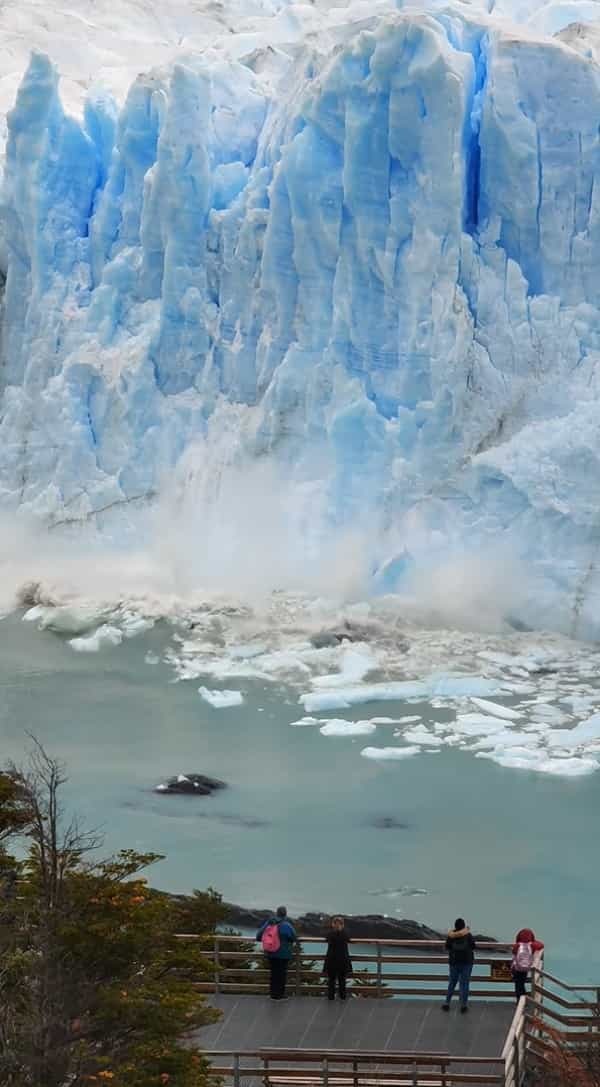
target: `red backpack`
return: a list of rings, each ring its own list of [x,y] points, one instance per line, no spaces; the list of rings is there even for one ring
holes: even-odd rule
[[[275,953],[281,948],[281,942],[278,923],[269,923],[264,930],[262,935],[261,942],[263,950],[267,953]]]

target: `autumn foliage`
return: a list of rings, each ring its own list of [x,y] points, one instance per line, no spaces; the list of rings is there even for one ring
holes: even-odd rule
[[[532,1076],[532,1083],[541,1087],[600,1087],[600,1037],[597,1032],[590,1032],[588,1039],[575,1045],[567,1043],[560,1031],[554,1030],[544,1023],[538,1023],[533,1019],[530,1030],[538,1035],[543,1044],[534,1048],[540,1055],[534,1066],[535,1070]]]

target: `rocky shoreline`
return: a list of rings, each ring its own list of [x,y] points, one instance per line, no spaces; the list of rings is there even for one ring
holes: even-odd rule
[[[445,939],[446,933],[435,930],[414,920],[406,919],[398,919],[379,914],[345,915],[346,930],[352,939],[369,938],[427,941]],[[233,903],[223,903],[227,910],[226,924],[234,928],[251,929],[258,929],[263,922],[272,916],[272,910],[257,908],[247,908]],[[301,936],[321,936],[328,926],[331,915],[318,911],[310,911],[297,917],[289,917]],[[495,942],[494,937],[475,933],[475,938],[483,942]]]

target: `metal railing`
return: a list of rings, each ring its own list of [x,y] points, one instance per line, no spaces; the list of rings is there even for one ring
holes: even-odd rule
[[[571,985],[560,980],[540,967],[533,973],[531,995],[527,1000],[525,1039],[529,1053],[549,1062],[553,1060],[558,1047],[571,1049],[576,1052],[593,1044],[600,1046],[600,987],[588,985]],[[591,1000],[582,994],[591,994]],[[580,999],[572,999],[573,994]]]
[[[214,1075],[236,1087],[261,1079],[263,1087],[447,1087],[460,1084],[522,1087],[527,1071],[540,1063],[548,1069],[555,1067],[557,1051],[582,1052],[591,1045],[600,1047],[600,986],[567,984],[545,970],[543,951],[534,956],[529,993],[519,1001],[500,1056],[478,1058],[431,1052],[366,1052],[263,1049],[247,1051],[222,1050],[207,1052]],[[447,981],[447,958],[442,941],[415,941],[360,939],[351,944],[354,969],[353,991],[357,996],[435,999],[445,996]],[[268,971],[262,951],[251,938],[218,934],[207,938],[183,933],[177,939],[202,940],[213,974],[197,984],[201,990],[214,993],[259,994],[268,991]],[[515,1000],[510,965],[511,945],[499,943],[478,944],[471,990],[472,998],[498,1001]],[[326,945],[317,937],[304,937],[290,967],[288,986],[290,995],[317,995],[325,991],[320,972]]]
[[[243,1051],[225,1050],[209,1050],[204,1052],[211,1063],[211,1075],[229,1087],[244,1087],[257,1080],[265,1087],[453,1087],[460,1084],[470,1084],[474,1087],[505,1084],[504,1058],[458,1057],[446,1053],[390,1052],[373,1051],[256,1049]]]
[[[438,999],[445,997],[448,979],[448,961],[444,942],[371,939],[356,939],[351,946],[354,974],[350,984],[355,995],[375,997],[403,997]],[[201,940],[212,965],[212,975],[197,983],[203,992],[260,994],[268,992],[269,971],[262,951],[251,938],[218,934],[208,937],[179,933],[178,940]],[[471,985],[471,995],[476,999],[497,1000],[514,1000],[514,989],[509,967],[511,945],[498,943],[481,943],[478,947]],[[288,994],[296,996],[317,995],[325,991],[321,971],[325,949],[324,941],[317,937],[303,937],[288,970]]]
[[[504,1066],[504,1087],[520,1087],[524,1079],[527,1059],[526,1048],[526,999],[521,997],[502,1052],[502,1058]]]

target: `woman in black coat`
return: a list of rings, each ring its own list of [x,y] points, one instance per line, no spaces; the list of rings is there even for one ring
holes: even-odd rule
[[[335,996],[336,980],[338,985],[340,999],[346,1000],[346,978],[352,974],[352,965],[348,949],[350,940],[345,930],[343,917],[332,917],[331,927],[326,937],[328,947],[324,962],[323,973],[328,979],[328,1000],[334,1000]]]

